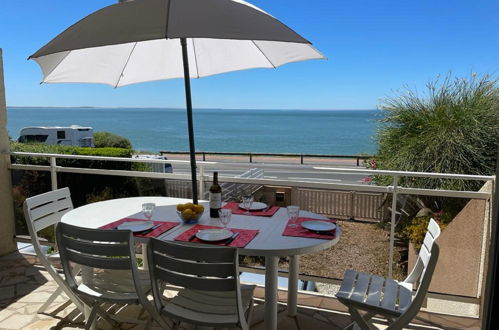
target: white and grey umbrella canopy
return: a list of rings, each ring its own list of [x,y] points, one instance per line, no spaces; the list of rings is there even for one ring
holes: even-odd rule
[[[182,52],[180,38],[186,38],[191,79],[233,71],[255,68],[274,68],[290,62],[325,58],[307,40],[273,17],[255,6],[240,0],[135,0],[108,6],[84,18],[60,34],[30,57],[40,65],[44,75],[43,82],[48,83],[76,82],[83,83],[102,83],[117,87],[143,82],[184,77]]]

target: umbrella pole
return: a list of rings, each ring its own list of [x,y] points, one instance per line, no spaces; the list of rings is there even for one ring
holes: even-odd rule
[[[190,75],[188,61],[187,44],[185,38],[180,38],[182,48],[182,52],[184,72],[185,91],[188,127],[189,138],[190,158],[192,182],[192,189],[193,203],[196,204],[198,203],[198,189],[197,184],[195,151],[194,138],[193,120],[192,111],[191,90],[190,83]]]

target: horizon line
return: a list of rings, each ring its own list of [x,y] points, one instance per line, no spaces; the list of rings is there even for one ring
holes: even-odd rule
[[[315,108],[272,108],[229,108],[207,107],[201,107],[197,108],[193,108],[193,110],[241,110],[272,111],[277,111],[281,110],[288,111],[365,111],[380,110],[376,108],[361,108],[363,109],[355,108],[346,109],[342,108],[333,109]],[[6,108],[52,108],[56,109],[63,108],[86,109],[152,109],[175,110],[186,110],[182,107],[158,107],[150,106],[152,107],[144,106],[27,106],[11,105],[7,105]]]

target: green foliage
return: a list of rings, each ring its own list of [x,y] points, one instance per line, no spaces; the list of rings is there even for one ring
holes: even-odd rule
[[[95,132],[93,135],[95,147],[100,148],[110,147],[117,148],[132,149],[132,145],[129,139],[110,132]]]
[[[393,97],[381,100],[382,117],[376,139],[379,145],[378,160],[378,168],[383,169],[424,172],[488,175],[494,174],[499,138],[499,89],[496,79],[488,75],[480,76],[474,74],[467,78],[453,78],[449,75],[443,80],[438,79],[427,84],[426,94],[419,95],[417,91],[408,88]],[[409,178],[400,183],[408,186],[441,189],[478,190],[483,182],[443,179]],[[380,184],[386,183],[382,177],[376,177],[376,181]]]
[[[57,173],[58,187],[70,187],[71,195],[75,207],[91,202],[114,198],[134,196],[138,195],[136,179],[118,176],[96,175],[72,173]],[[22,211],[22,204],[25,198],[46,192],[51,190],[50,173],[45,171],[24,171],[16,170],[12,172],[16,215],[16,234],[27,234]],[[11,151],[18,152],[81,155],[86,155],[131,158],[133,150],[116,148],[84,148],[72,146],[49,145],[37,143],[33,144],[27,144],[11,142]],[[56,160],[58,166],[78,168],[88,168],[118,170],[134,170],[141,167],[127,162],[105,161],[60,158]],[[12,162],[18,164],[49,165],[50,161],[47,157],[19,156],[12,156]],[[51,233],[44,233],[49,240],[53,239]]]
[[[429,222],[432,217],[438,224],[442,230],[451,222],[454,217],[451,214],[441,211],[435,212],[431,215],[418,217],[413,218],[405,227],[402,233],[413,243],[415,248],[419,250],[422,246]]]

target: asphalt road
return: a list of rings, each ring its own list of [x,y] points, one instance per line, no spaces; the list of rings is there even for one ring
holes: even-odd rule
[[[343,173],[336,171],[323,170],[303,169],[298,168],[294,169],[288,169],[264,169],[264,178],[297,181],[325,182],[349,184],[359,184],[361,179],[362,179],[367,175],[361,174],[357,174]],[[247,170],[239,168],[240,169],[230,169],[218,170],[220,176],[236,176],[241,174]],[[173,173],[186,174],[190,174],[190,169],[189,164],[173,164]],[[341,166],[341,168],[349,168],[362,169],[362,167],[352,166]],[[216,168],[208,168],[204,170],[208,173],[217,170]],[[250,168],[258,168],[258,164],[254,162]]]

